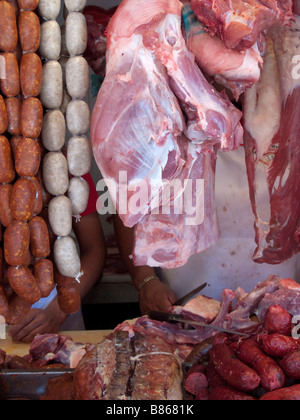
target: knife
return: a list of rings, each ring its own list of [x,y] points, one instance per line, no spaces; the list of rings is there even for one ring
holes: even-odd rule
[[[179,315],[155,311],[151,311],[149,315],[150,318],[157,321],[173,323],[184,323],[192,326],[196,326],[210,329],[229,334],[237,335],[245,337],[250,337],[248,336],[250,335],[239,332],[222,328],[214,325],[190,320],[187,320],[183,318]]]
[[[191,298],[195,296],[195,295],[199,293],[206,287],[207,287],[207,283],[205,283],[203,284],[194,290],[190,292],[186,295],[181,298],[177,301],[175,302],[173,306],[181,306],[186,300]]]

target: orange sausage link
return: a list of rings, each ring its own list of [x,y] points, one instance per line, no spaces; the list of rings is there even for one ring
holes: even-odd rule
[[[0,220],[3,226],[7,227],[13,222],[13,218],[11,214],[10,207],[10,203],[13,186],[12,184],[4,184],[0,185]]]
[[[5,1],[0,1],[0,35],[1,33],[0,40],[0,50],[7,52],[10,52],[15,50],[17,46],[18,40],[18,34],[16,18],[14,7],[9,3]]]
[[[21,45],[23,52],[28,53],[33,53],[37,51],[39,47],[40,39],[40,22],[38,16],[32,11],[21,11],[19,17],[18,21],[19,35]]]
[[[5,102],[2,96],[0,94],[0,134],[4,134],[7,129],[8,125],[8,119],[6,107]]]
[[[4,233],[4,254],[5,260],[8,265],[14,266],[25,265],[29,265],[31,260],[29,249],[30,243],[30,230],[28,224],[24,222],[18,221],[13,221],[7,228]]]
[[[10,97],[12,98],[6,98],[5,100],[5,104],[7,113],[8,125],[7,129],[8,133],[12,135],[13,136],[17,136],[21,135],[21,101],[19,98],[15,97]]]
[[[4,184],[11,183],[15,178],[15,171],[13,162],[12,157],[12,153],[9,141],[8,140],[5,136],[0,136],[0,184]]]
[[[18,0],[18,2],[20,10],[35,10],[37,8],[39,1],[40,0]]]
[[[19,176],[30,177],[35,176],[39,169],[40,164],[41,160],[41,153],[39,145],[34,139],[30,138],[22,138],[18,143],[16,148],[15,155],[15,169]]]
[[[57,285],[58,302],[61,310],[67,314],[71,314],[75,313],[79,311],[81,307],[81,299],[79,289],[79,285],[77,281],[73,278],[63,276],[56,268],[55,273],[55,281]]]
[[[7,276],[10,284],[15,293],[20,297],[31,304],[35,303],[41,299],[42,295],[35,278],[29,268],[25,266],[19,267],[9,267],[7,271]]]
[[[54,276],[54,272],[53,265],[51,261],[47,259],[42,259],[37,261],[36,261],[34,265],[34,275],[42,294],[42,297],[45,298],[49,296],[52,291],[55,287]]]
[[[48,228],[46,223],[43,218],[38,216],[34,216],[29,222],[30,233],[31,239],[30,246],[33,257],[37,259],[41,258],[45,258],[49,256],[51,251],[50,248],[50,242]]]
[[[29,178],[19,178],[15,183],[13,187],[11,198],[10,207],[12,216],[15,220],[22,221],[27,221],[31,219],[34,215],[35,209],[36,191],[36,187],[34,182]]]
[[[26,99],[22,102],[21,111],[21,129],[23,137],[35,138],[39,137],[41,133],[43,121],[43,106],[38,98],[31,97]]]
[[[4,317],[6,319],[8,319],[9,315],[9,305],[7,297],[2,286],[0,284],[0,315]]]
[[[1,55],[5,61],[5,79],[1,79],[1,90],[4,96],[9,97],[14,97],[19,95],[20,91],[20,80],[19,67],[16,56],[12,53],[5,53]]]
[[[21,89],[23,94],[25,98],[30,97],[38,97],[41,91],[42,85],[42,63],[40,57],[35,53],[29,53],[23,55],[21,60],[20,69],[20,77]]]
[[[36,196],[34,208],[34,215],[39,215],[42,211],[44,203],[43,202],[43,195],[42,188],[37,178],[36,177],[33,177],[30,179],[34,182],[36,190]]]

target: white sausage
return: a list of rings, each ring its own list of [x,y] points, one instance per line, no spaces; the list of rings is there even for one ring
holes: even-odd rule
[[[38,10],[41,17],[48,20],[55,20],[58,16],[60,12],[61,6],[61,0],[39,0]]]
[[[69,168],[69,172],[74,176],[82,176],[90,172],[92,164],[92,151],[90,143],[88,138],[83,136],[75,136],[70,139],[68,143],[67,154],[68,164]]]
[[[78,12],[83,10],[86,4],[86,0],[65,0],[65,5],[68,11],[71,12]]]
[[[43,65],[43,78],[42,87],[40,95],[40,99],[43,105],[47,109],[59,109],[62,103],[63,95],[63,75],[61,66],[58,61],[51,60],[47,62]]]
[[[66,159],[64,155],[60,152],[50,152],[44,157],[43,166],[43,179],[46,190],[52,195],[56,196],[65,194],[69,187],[69,183],[68,164]]]
[[[67,49],[70,56],[82,55],[85,51],[87,47],[88,35],[87,29],[87,25],[85,17],[82,13],[78,12],[73,12],[68,15],[66,22],[66,36],[65,40]]]
[[[76,245],[74,240],[70,236],[66,237],[57,238],[54,244],[54,255],[55,261],[57,268],[62,275],[68,277],[76,278],[80,273],[81,268],[81,264]]]
[[[69,236],[72,230],[72,204],[69,198],[65,196],[59,196],[54,198],[50,201],[48,209],[49,221],[52,230],[55,235],[59,237]]]
[[[85,101],[81,100],[72,100],[68,105],[66,112],[66,117],[67,125],[68,129],[73,136],[81,135],[89,131],[90,123],[90,110],[88,105]]]
[[[44,59],[51,60],[58,60],[60,56],[61,52],[61,32],[60,27],[57,21],[52,20],[44,22],[41,26],[41,36],[39,50],[40,54]]]
[[[77,216],[82,214],[86,210],[88,203],[90,190],[88,182],[84,179],[80,177],[75,177],[70,180],[70,184],[68,192],[68,196],[71,201],[72,205],[72,210],[73,216]]]
[[[43,120],[42,137],[42,141],[45,148],[49,151],[55,152],[56,151],[60,151],[63,147],[65,143],[66,131],[66,124],[65,119],[63,113],[59,110],[53,110],[46,113]]]
[[[74,99],[80,99],[84,98],[87,94],[89,89],[89,67],[87,61],[82,56],[70,57],[66,65],[66,83],[69,95]]]

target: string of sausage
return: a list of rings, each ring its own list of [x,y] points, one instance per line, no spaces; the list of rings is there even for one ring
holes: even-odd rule
[[[6,229],[4,233],[4,255],[7,265],[7,278],[14,295],[9,291],[5,294],[10,295],[9,304],[9,311],[6,315],[7,322],[13,324],[18,322],[30,309],[32,304],[49,295],[55,286],[52,262],[47,258],[50,254],[50,244],[48,228],[41,214],[43,207],[43,199],[42,188],[38,178],[41,160],[40,134],[42,129],[43,107],[38,97],[42,86],[42,66],[41,61],[37,53],[40,41],[40,25],[38,15],[34,12],[39,0],[18,0],[18,4],[14,1],[8,2],[0,1],[2,23],[1,30],[8,34],[6,39],[12,43],[0,46],[6,61],[6,76],[1,86],[2,93],[6,96],[5,101],[7,116],[7,132],[11,137],[9,147],[4,155],[4,160],[12,165],[14,177],[11,170],[11,178],[10,183],[1,186],[4,201],[1,208],[6,210],[6,215],[1,214],[1,221]],[[4,138],[2,143],[7,145],[8,140]]]

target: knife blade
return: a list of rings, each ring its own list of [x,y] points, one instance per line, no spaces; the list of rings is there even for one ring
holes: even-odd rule
[[[179,315],[166,313],[157,311],[151,311],[149,315],[151,319],[163,322],[178,323],[184,323],[188,325],[201,327],[210,329],[229,334],[232,334],[245,337],[250,337],[248,336],[250,335],[239,332],[227,329],[210,324],[208,324],[201,322],[189,320],[187,320],[183,318]]]
[[[193,297],[197,294],[201,292],[203,289],[207,287],[207,283],[205,283],[203,284],[194,290],[190,292],[181,298],[177,301],[175,302],[173,306],[180,306],[187,300]]]

